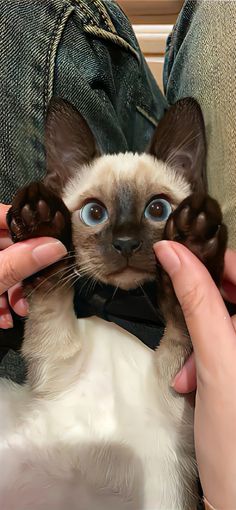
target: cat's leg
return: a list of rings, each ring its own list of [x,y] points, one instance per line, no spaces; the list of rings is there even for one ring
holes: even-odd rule
[[[77,331],[78,323],[74,312],[73,303],[73,266],[74,262],[72,250],[72,238],[71,217],[70,213],[61,199],[49,190],[41,183],[33,183],[18,192],[8,214],[8,223],[14,242],[23,241],[31,237],[50,236],[57,238],[67,247],[69,254],[62,260],[28,279],[24,283],[26,295],[29,302],[29,316],[26,322],[25,333],[22,351],[28,363],[28,373],[29,381],[32,387],[36,386],[39,392],[54,380],[56,389],[57,371],[62,369],[61,363],[69,366],[71,358],[81,349]]]
[[[193,194],[185,199],[168,218],[163,235],[163,239],[169,240],[173,240],[185,245],[189,249],[200,259],[207,268],[216,284],[220,284],[224,263],[224,257],[227,241],[227,231],[226,227],[222,222],[222,214],[218,203],[208,195]],[[170,380],[179,369],[192,349],[187,329],[180,306],[174,292],[172,284],[167,274],[160,268],[161,302],[160,304],[166,324],[166,330],[162,342],[163,348],[168,342],[168,350],[171,350],[171,345],[176,346],[182,354],[176,358],[176,351],[173,357],[173,362],[168,370]]]
[[[163,400],[164,407],[173,426],[173,434],[175,434],[175,447],[177,463],[176,468],[176,482],[178,486],[177,494],[183,494],[180,506],[184,510],[195,509],[197,505],[198,494],[196,485],[197,475],[194,450],[193,429],[193,410],[186,398],[176,393],[171,386],[171,382],[184,363],[191,352],[192,348],[191,342],[181,309],[173,289],[172,284],[167,274],[160,267],[161,300],[161,307],[166,323],[166,329],[160,346],[156,353],[156,363]],[[216,283],[219,284],[222,273],[227,239],[227,231],[225,226],[222,222],[222,215],[217,202],[208,196],[191,195],[181,203],[168,219],[164,233],[163,238],[180,242],[190,249],[207,267]]]

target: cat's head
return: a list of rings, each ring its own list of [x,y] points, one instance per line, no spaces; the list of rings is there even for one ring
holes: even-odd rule
[[[200,109],[197,103],[191,99],[183,99],[170,108],[157,127],[149,149],[144,155],[129,153],[103,156],[88,125],[81,115],[68,103],[55,97],[51,102],[46,122],[46,142],[47,176],[44,182],[61,196],[72,213],[73,237],[78,267],[81,274],[101,282],[125,289],[131,289],[156,278],[156,262],[153,250],[153,243],[161,239],[165,223],[172,210],[187,196],[194,191],[206,188],[205,169],[205,142],[204,125]]]

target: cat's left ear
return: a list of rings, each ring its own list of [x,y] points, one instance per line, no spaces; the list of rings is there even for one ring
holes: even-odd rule
[[[82,166],[91,162],[94,158],[99,156],[100,152],[93,134],[84,118],[69,102],[57,97],[53,97],[49,104],[47,115],[45,133],[46,165],[47,173],[43,183],[60,196],[62,193],[68,180],[81,170]]]
[[[159,123],[155,132],[148,152],[156,158],[165,162],[177,172],[181,172],[183,176],[191,185],[192,191],[206,191],[207,187],[206,170],[206,152],[205,129],[202,113],[199,105],[196,100],[189,98],[185,98],[180,100],[171,106]]]

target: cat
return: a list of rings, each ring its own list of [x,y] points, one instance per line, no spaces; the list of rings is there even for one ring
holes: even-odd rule
[[[195,510],[197,505],[197,472],[194,452],[193,429],[193,408],[184,397],[176,394],[171,386],[172,379],[181,367],[192,349],[184,319],[168,277],[157,264],[153,249],[154,242],[163,239],[177,240],[191,249],[206,265],[218,285],[222,272],[227,235],[218,204],[206,194],[205,164],[206,160],[204,124],[200,108],[195,100],[187,98],[179,101],[169,109],[157,127],[147,154],[132,154],[102,155],[89,126],[73,106],[59,98],[52,98],[47,116],[45,144],[46,148],[47,174],[43,183],[31,183],[17,193],[8,215],[9,228],[15,242],[41,235],[57,237],[67,246],[69,255],[57,264],[27,280],[25,286],[30,306],[22,350],[28,369],[27,381],[23,387],[2,379],[0,386],[0,506],[1,510],[161,510]],[[125,290],[136,288],[150,281],[156,281],[161,293],[160,305],[167,327],[160,346],[155,353],[135,337],[118,326],[96,317],[76,319],[73,306],[73,282],[81,276]]]

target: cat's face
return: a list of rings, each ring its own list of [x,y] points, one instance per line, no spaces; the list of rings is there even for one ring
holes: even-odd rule
[[[89,168],[85,168],[74,177],[67,187],[63,196],[65,203],[72,212],[74,244],[77,262],[80,274],[94,278],[98,281],[125,289],[131,289],[156,278],[156,262],[153,249],[153,244],[162,238],[163,228],[170,213],[184,198],[190,194],[190,185],[182,177],[171,170],[166,164],[156,160],[148,155],[135,155],[130,153],[111,156],[103,156],[95,160]]]
[[[203,187],[205,156],[204,127],[199,107],[194,100],[182,100],[172,107],[158,125],[150,147],[149,154],[135,154],[129,153],[103,156],[98,149],[92,133],[86,122],[72,106],[59,99],[54,99],[49,110],[46,128],[46,149],[48,174],[44,182],[59,193],[72,213],[73,237],[78,270],[81,275],[127,290],[135,288],[156,278],[156,262],[152,245],[162,238],[162,233],[167,219],[172,210],[195,189]]]

